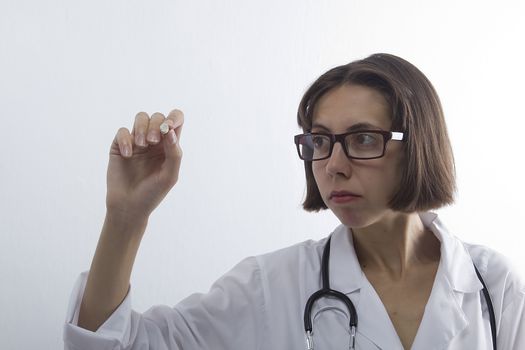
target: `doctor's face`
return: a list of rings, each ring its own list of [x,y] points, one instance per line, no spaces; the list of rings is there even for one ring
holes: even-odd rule
[[[397,190],[401,178],[403,154],[401,141],[388,141],[384,156],[376,159],[363,160],[349,159],[345,154],[340,142],[335,144],[330,158],[311,162],[315,180],[324,202],[334,213],[344,225],[355,228],[366,227],[394,214],[388,206],[389,200]],[[350,85],[346,84],[331,90],[321,97],[317,103],[313,115],[312,132],[318,132],[334,134],[346,133],[349,128],[370,129],[379,129],[389,131],[400,131],[391,129],[391,117],[390,108],[386,100],[381,93],[371,88],[359,85]],[[345,191],[353,193],[356,197],[332,197],[332,191]]]

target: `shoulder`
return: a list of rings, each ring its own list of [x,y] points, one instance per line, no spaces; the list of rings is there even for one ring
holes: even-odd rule
[[[517,300],[522,300],[525,296],[525,279],[523,274],[508,257],[493,249],[482,245],[462,243],[470,254],[473,261],[483,278],[489,291],[493,294],[501,296],[502,311],[510,304]]]
[[[277,269],[281,270],[297,268],[297,265],[301,265],[304,268],[313,264],[317,265],[322,254],[322,250],[327,239],[326,237],[320,240],[308,240],[291,245],[274,251],[259,255],[255,257],[263,270],[270,270]]]
[[[249,256],[240,261],[216,282],[233,279],[237,281],[244,280],[249,280],[253,281],[262,279],[263,281],[274,280],[274,281],[288,278],[292,275],[297,275],[300,270],[306,270],[319,269],[320,261],[324,245],[328,237],[318,240],[308,240],[301,242],[273,251],[265,253],[259,255]]]
[[[221,283],[229,281],[234,281],[238,284],[249,284],[258,281],[263,283],[275,282],[280,283],[307,271],[319,270],[320,262],[323,249],[328,237],[317,240],[307,240],[273,251],[257,255],[247,257],[239,262],[225,274],[218,279],[215,283]]]

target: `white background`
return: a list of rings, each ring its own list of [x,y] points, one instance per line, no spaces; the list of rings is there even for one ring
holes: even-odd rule
[[[246,256],[264,253],[308,239],[319,239],[329,234],[339,221],[329,212],[313,214],[300,209],[305,187],[303,164],[297,157],[292,136],[300,132],[295,120],[298,103],[307,86],[327,69],[378,52],[396,53],[421,69],[434,84],[442,100],[456,160],[459,189],[456,204],[438,212],[451,231],[465,241],[488,245],[509,257],[521,272],[525,270],[523,251],[524,143],[525,12],[523,2],[437,1],[240,1],[73,1],[1,0],[0,5],[0,191],[0,349],[62,349],[62,327],[71,290],[79,272],[89,269],[105,214],[106,172],[110,145],[119,127],[132,128],[135,115],[139,111],[168,113],[173,108],[183,109],[186,118],[181,143],[184,153],[179,182],[151,216],[132,276],[134,309],[142,312],[154,304],[172,305],[194,291],[207,291],[211,283]]]

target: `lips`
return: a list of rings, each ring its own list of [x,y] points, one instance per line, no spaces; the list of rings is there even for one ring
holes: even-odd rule
[[[331,199],[335,197],[345,197],[350,196],[357,197],[361,197],[360,195],[347,191],[332,191],[329,198]]]

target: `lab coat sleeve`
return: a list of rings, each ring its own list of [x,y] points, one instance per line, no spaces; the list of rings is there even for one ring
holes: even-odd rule
[[[204,294],[200,293],[192,294],[174,307],[159,305],[152,307],[142,314],[131,309],[131,288],[124,300],[99,329],[95,333],[78,327],[78,314],[87,278],[87,272],[83,272],[76,282],[69,305],[63,335],[65,350],[82,350],[86,349],[109,350],[140,350],[144,349],[175,350],[225,349],[232,350],[261,349],[263,342],[263,338],[266,328],[266,316],[264,295],[259,265],[255,257],[251,257],[242,261],[213,284],[208,293]]]
[[[500,331],[497,338],[498,345],[498,349],[519,350],[525,349],[525,292],[521,292],[516,299],[507,306],[503,311],[501,320]]]
[[[485,248],[484,251],[485,271],[487,288],[492,297],[492,301],[494,306],[496,319],[497,347],[503,350],[521,350],[525,349],[525,280],[523,274],[509,258],[493,250]]]

